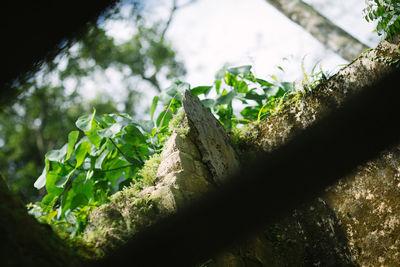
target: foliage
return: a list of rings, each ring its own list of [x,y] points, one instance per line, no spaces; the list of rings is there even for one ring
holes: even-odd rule
[[[101,21],[96,24],[88,25],[88,32],[73,44],[68,44],[68,48],[53,61],[41,67],[41,71],[24,83],[18,83],[18,90],[23,92],[13,105],[4,109],[0,115],[0,170],[6,178],[11,190],[19,194],[25,203],[34,202],[42,198],[45,193],[44,189],[37,191],[32,186],[36,178],[42,171],[43,159],[47,151],[51,150],[56,147],[61,147],[65,141],[62,133],[74,130],[73,126],[77,116],[90,112],[94,108],[101,114],[117,112],[125,112],[133,116],[137,111],[137,103],[140,96],[138,88],[159,90],[159,80],[171,81],[173,77],[181,77],[186,73],[183,64],[177,60],[175,51],[167,38],[158,38],[166,29],[167,22],[161,21],[150,23],[141,16],[141,3],[134,3],[129,15],[123,16],[116,12],[107,17],[107,21],[124,22],[135,25],[136,31],[128,41],[118,44],[107,32]],[[119,94],[120,99],[116,100],[104,94],[91,101],[85,100],[81,93],[87,78],[112,69],[117,70],[122,76],[122,83],[121,88],[127,88]]]
[[[102,113],[116,112],[115,104],[109,101],[95,100],[88,103],[84,103],[79,95],[75,91],[70,94],[65,94],[63,88],[59,86],[53,86],[47,83],[41,84],[35,82],[32,86],[31,90],[27,92],[11,106],[5,109],[0,115],[0,141],[4,141],[1,146],[0,155],[0,170],[7,179],[11,190],[19,193],[23,200],[27,202],[31,201],[35,201],[39,199],[38,192],[31,186],[36,178],[41,172],[43,168],[43,160],[45,153],[55,147],[60,147],[63,143],[62,136],[58,133],[67,132],[73,130],[74,122],[79,115],[89,111],[88,107],[92,106]]]
[[[386,38],[386,35],[390,40],[394,34],[400,34],[400,0],[366,0],[367,6],[364,10],[365,16],[366,21],[372,21],[377,20],[378,22],[376,28],[378,35],[384,34]]]
[[[258,123],[270,115],[278,112],[283,106],[285,100],[293,89],[293,83],[279,81],[276,76],[272,75],[272,81],[271,82],[255,77],[251,71],[251,66],[247,65],[233,68],[221,69],[216,75],[216,79],[212,87],[208,86],[196,87],[191,90],[196,96],[203,96],[202,103],[214,113],[219,121],[223,124],[226,130],[229,131],[241,124]],[[243,107],[239,114],[243,117],[239,119],[234,112],[234,101]],[[206,98],[213,88],[216,94],[216,98]]]
[[[177,126],[175,120],[181,120],[182,97],[185,90],[190,90],[194,94],[201,97],[203,102],[216,116],[229,132],[240,124],[258,123],[265,118],[281,109],[293,88],[293,83],[281,82],[274,76],[272,82],[254,77],[250,66],[243,66],[234,68],[224,69],[219,72],[213,85],[190,88],[190,84],[180,81],[175,81],[172,85],[161,92],[159,96],[155,96],[152,102],[150,120],[136,120],[126,113],[114,113],[101,116],[96,115],[96,110],[91,114],[79,117],[75,124],[80,131],[74,130],[68,134],[68,141],[59,149],[51,150],[45,154],[45,168],[34,184],[37,189],[45,188],[47,194],[40,203],[28,205],[30,212],[41,221],[48,223],[60,231],[67,232],[73,236],[83,232],[89,212],[94,208],[108,201],[109,197],[126,186],[133,185],[139,188],[153,183],[159,158],[159,154],[165,141]],[[238,101],[243,107],[240,113],[243,118],[236,118],[234,111],[234,101]],[[154,117],[159,103],[163,106],[162,110]],[[213,89],[216,95],[212,98],[207,98]]]

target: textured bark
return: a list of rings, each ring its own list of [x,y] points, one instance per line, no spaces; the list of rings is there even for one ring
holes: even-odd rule
[[[369,47],[364,44],[336,25],[309,5],[300,0],[265,0],[276,8],[291,20],[301,26],[325,46],[339,55],[346,60],[351,61]]]

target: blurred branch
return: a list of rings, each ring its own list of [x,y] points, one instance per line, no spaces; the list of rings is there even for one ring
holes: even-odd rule
[[[276,8],[291,20],[302,27],[307,31],[315,38],[323,44],[329,49],[333,51],[348,61],[351,61],[368,48],[368,46],[364,44],[335,24],[312,7],[300,0],[265,0]]]
[[[152,75],[153,76],[148,77],[143,74],[145,73],[140,73],[140,75],[142,79],[147,81],[149,82],[156,88],[158,92],[161,92],[161,87],[158,81],[156,76],[157,72]]]
[[[190,0],[178,6],[177,4],[177,0],[173,0],[172,6],[169,17],[161,34],[160,41],[163,41],[166,33],[174,17],[175,13],[178,9],[181,9],[186,7],[189,6],[197,1],[198,0]]]

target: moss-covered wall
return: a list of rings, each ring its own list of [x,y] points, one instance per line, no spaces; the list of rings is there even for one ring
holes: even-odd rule
[[[329,188],[318,199],[295,212],[292,218],[287,218],[277,224],[277,233],[274,228],[267,228],[263,236],[267,236],[267,243],[273,243],[273,252],[266,264],[264,260],[258,259],[257,262],[263,266],[350,266],[400,266],[400,147],[395,147],[382,153],[380,157],[361,166]],[[389,70],[396,67],[399,60],[399,41],[393,43],[383,42],[375,49],[368,51],[325,83],[320,85],[312,91],[297,98],[280,113],[270,117],[267,121],[240,136],[238,147],[242,159],[247,159],[257,150],[272,151],[329,112],[334,112],[341,104],[345,98],[380,78]],[[288,244],[294,239],[298,250],[293,250]],[[280,242],[273,241],[275,235],[280,235]],[[216,266],[229,266],[219,262]],[[254,253],[250,254],[252,259],[257,258]],[[239,259],[243,262],[243,256]]]
[[[394,148],[382,153],[381,157],[362,166],[352,173],[341,179],[318,198],[304,205],[276,224],[267,226],[263,232],[244,243],[235,245],[220,255],[202,264],[204,266],[400,266],[400,256],[400,149]],[[174,133],[163,152],[156,177],[141,192],[134,187],[128,188],[114,195],[109,203],[92,212],[88,226],[85,232],[85,240],[98,248],[99,255],[103,255],[111,249],[120,245],[131,235],[162,217],[178,210],[181,206],[216,186],[222,186],[225,178],[221,176],[221,170],[232,171],[239,163],[225,164],[228,159],[237,160],[218,123],[213,123],[220,137],[207,139],[209,127],[205,127],[205,122],[210,121],[209,113],[207,119],[197,118],[190,120],[185,116],[176,119],[175,127],[179,133]],[[367,51],[352,63],[310,92],[296,95],[281,112],[241,134],[237,141],[237,148],[242,160],[249,160],[256,150],[271,151],[277,148],[298,133],[340,106],[345,98],[384,76],[386,72],[395,67],[399,58],[398,43],[382,42],[376,49]],[[195,117],[203,110],[200,106],[196,112],[189,111],[186,115]],[[222,140],[226,149],[222,150],[213,140]],[[151,177],[155,169],[154,163],[147,170]]]

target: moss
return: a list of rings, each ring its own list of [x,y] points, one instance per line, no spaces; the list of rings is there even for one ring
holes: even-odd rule
[[[190,130],[190,128],[186,118],[184,110],[181,110],[171,119],[169,123],[169,127],[170,131],[173,131],[180,135],[182,138],[186,138]]]
[[[318,262],[309,259],[322,259],[319,266],[399,266],[400,250],[400,240],[397,238],[400,234],[400,206],[399,201],[400,183],[400,148],[395,148],[385,153],[378,159],[361,166],[353,173],[345,177],[320,196],[324,203],[314,203],[312,207],[315,212],[311,212],[306,205],[290,216],[265,230],[262,243],[271,245],[272,249],[266,249],[265,253],[272,250],[274,253],[267,255],[270,260],[265,266],[294,266],[302,263],[308,266]],[[349,72],[343,72],[336,74],[335,78],[327,82],[323,82],[310,91],[305,91],[287,99],[286,105],[276,114],[272,115],[259,125],[251,126],[231,134],[235,144],[241,149],[240,157],[246,161],[249,157],[243,153],[253,153],[258,150],[271,151],[283,144],[303,130],[340,106],[347,97],[362,89],[371,78],[361,75],[370,75],[371,71],[366,72],[360,71],[356,82],[349,81]],[[385,50],[377,48],[373,52],[371,60],[383,63],[371,70],[376,72],[375,76],[381,75],[381,69],[398,63],[398,55],[392,55]],[[252,261],[261,259],[256,255],[251,253]],[[261,245],[254,245],[254,251],[258,251]],[[345,265],[337,264],[338,261],[347,263]],[[244,258],[251,254],[242,254]],[[246,251],[250,251],[249,247],[245,246]],[[336,264],[327,264],[335,261]]]
[[[93,247],[95,251],[95,257],[102,257],[114,249],[125,243],[133,234],[150,225],[159,217],[159,213],[155,203],[152,199],[141,195],[137,187],[130,186],[116,193],[110,197],[110,202],[101,206],[92,212],[89,217],[89,221],[84,233],[83,240],[87,243],[89,247]]]
[[[141,170],[137,174],[142,177],[142,180],[143,186],[149,186],[154,185],[154,181],[155,181],[158,168],[159,165],[161,161],[161,153],[157,154],[155,154],[151,156],[150,157],[145,163]]]

